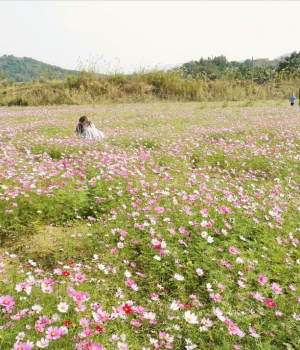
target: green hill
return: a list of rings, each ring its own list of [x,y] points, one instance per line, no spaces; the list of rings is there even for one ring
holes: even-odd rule
[[[69,70],[58,67],[53,65],[47,64],[37,60],[31,58],[25,57],[21,58],[10,55],[3,55],[0,59],[0,79],[10,79],[16,82],[24,82],[43,78],[49,80],[57,79],[60,80],[68,76],[73,75],[77,76],[79,72],[75,70]]]

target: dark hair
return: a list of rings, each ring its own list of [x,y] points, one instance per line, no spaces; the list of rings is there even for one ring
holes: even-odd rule
[[[83,133],[83,126],[82,124],[78,124],[76,128],[76,132],[79,132],[80,134]],[[81,116],[79,119],[79,123],[83,123],[88,121],[88,118],[85,116]]]

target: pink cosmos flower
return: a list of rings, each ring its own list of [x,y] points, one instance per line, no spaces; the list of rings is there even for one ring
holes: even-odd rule
[[[45,277],[43,281],[44,284],[46,285],[50,285],[54,284],[54,282],[51,278],[47,278]]]
[[[239,254],[240,254],[242,253],[235,248],[237,247],[232,246],[229,248],[229,252],[234,255]]]
[[[141,327],[142,324],[135,320],[133,320],[129,323],[132,325],[136,327]]]
[[[293,313],[293,316],[295,320],[299,321],[300,319],[300,315],[299,314]]]
[[[226,286],[225,286],[220,283],[218,284],[218,288],[224,291],[226,288]]]
[[[112,315],[112,316],[116,318],[121,317],[125,314],[127,313],[122,309],[124,308],[120,307],[117,308],[113,307],[112,307],[113,311],[114,311]]]
[[[222,297],[219,293],[213,294],[215,293],[211,293],[210,296],[210,298],[214,300],[216,302],[220,302],[222,301]]]
[[[119,342],[117,344],[119,350],[128,350],[128,344],[127,343]]]
[[[44,315],[44,316],[39,317],[38,321],[37,322],[43,326],[48,324],[50,323],[50,319],[48,318]]]
[[[257,334],[255,329],[251,328],[249,328],[250,335],[255,338],[259,338],[260,336],[261,335]]]
[[[292,291],[296,291],[296,287],[293,285],[289,285],[289,287]]]
[[[245,335],[239,328],[238,326],[231,322],[230,323],[228,329],[230,335],[238,335],[240,337],[244,337]]]
[[[92,350],[102,350],[103,349],[102,345],[96,343],[92,343],[94,344],[91,344],[89,349]]]
[[[213,325],[213,321],[212,321],[208,318],[202,318],[201,321],[202,324],[207,327],[211,327]]]
[[[136,284],[134,280],[130,280],[128,277],[125,282],[125,285],[130,287]]]
[[[40,332],[44,332],[44,325],[42,324],[35,324],[35,327],[36,331]]]
[[[220,308],[213,308],[214,315],[218,317],[218,319],[220,319],[223,323],[225,320],[225,316],[224,318],[223,313]]]
[[[162,340],[163,339],[166,337],[166,333],[164,332],[159,332],[158,338]]]
[[[46,333],[46,338],[50,340],[55,340],[60,338],[61,337],[61,333],[59,327],[55,326],[55,327],[50,326],[47,330]]]
[[[42,285],[42,289],[43,293],[47,294],[51,294],[53,292],[53,288],[51,286],[47,286],[43,284]]]
[[[141,306],[138,306],[134,308],[134,311],[138,313],[143,314],[145,312],[145,308]]]
[[[30,345],[26,343],[16,343],[18,344],[14,344],[14,348],[12,349],[17,350],[32,350],[33,347]]]
[[[86,338],[87,337],[92,336],[94,331],[91,329],[87,329],[89,328],[86,329],[82,332]]]
[[[83,327],[88,327],[89,325],[89,320],[83,317],[83,318],[80,319],[79,324]]]
[[[272,286],[272,288],[276,295],[277,294],[282,294],[282,288],[277,283],[273,283]]]
[[[159,214],[164,212],[164,208],[162,207],[156,207],[155,210],[155,212]]]
[[[268,280],[268,279],[265,274],[261,274],[258,279],[258,280],[262,285],[266,285],[265,284]]]
[[[198,268],[197,267],[196,272],[198,276],[203,276],[204,275],[204,271],[200,268]]]
[[[0,305],[1,305],[8,308],[14,305],[15,305],[15,303],[14,298],[8,295],[4,296],[1,296],[0,299]]]
[[[24,291],[27,295],[30,295],[31,294],[32,286],[29,284],[25,282],[20,282],[22,283],[17,284],[15,288],[18,292]]]
[[[259,292],[255,292],[257,293],[250,293],[251,296],[255,299],[262,302],[264,301],[265,297],[263,297],[263,294]]]
[[[76,312],[84,312],[86,310],[87,306],[83,304],[77,304],[76,308],[75,309]]]
[[[76,272],[75,278],[78,282],[82,282],[86,280],[86,276],[85,274],[81,274],[79,271],[77,274]]]

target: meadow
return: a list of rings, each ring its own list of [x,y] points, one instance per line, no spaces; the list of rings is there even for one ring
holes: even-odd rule
[[[300,349],[300,256],[299,252],[300,226],[300,110],[298,106],[290,107],[286,102],[269,102],[259,103],[167,103],[26,107],[0,107],[0,148],[0,350],[62,349],[122,350],[263,349]],[[108,137],[105,142],[85,141],[72,135],[80,115],[87,115]]]

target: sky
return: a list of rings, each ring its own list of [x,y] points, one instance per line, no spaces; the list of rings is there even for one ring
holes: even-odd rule
[[[221,55],[225,55],[227,59],[239,61],[249,58],[267,58],[272,59],[283,54],[300,51],[299,43],[300,23],[299,19],[300,1],[154,1],[2,1],[0,3],[0,56],[5,54],[20,57],[29,57],[67,69],[79,69],[92,67],[97,71],[103,73],[113,72],[128,73],[142,69],[146,70],[178,65],[193,60]]]

